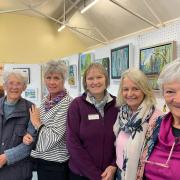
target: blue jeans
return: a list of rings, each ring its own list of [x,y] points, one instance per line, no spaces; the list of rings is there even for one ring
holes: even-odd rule
[[[118,168],[117,172],[116,173],[116,180],[121,180],[121,169]]]

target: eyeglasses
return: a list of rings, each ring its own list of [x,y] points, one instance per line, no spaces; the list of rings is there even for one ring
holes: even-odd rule
[[[15,83],[17,82],[10,82],[12,81],[8,82],[7,81],[6,85],[11,88],[13,87],[18,88],[24,87],[23,86],[23,84],[19,82]]]
[[[155,162],[146,160],[143,160],[142,162],[154,165],[160,166],[166,168],[170,167],[169,166],[169,162],[171,158],[172,154],[175,144],[177,144],[179,142],[179,138],[175,138],[175,140],[171,148],[167,161],[164,163]]]

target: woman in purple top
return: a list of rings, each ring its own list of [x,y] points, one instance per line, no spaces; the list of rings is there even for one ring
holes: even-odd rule
[[[146,141],[144,142],[144,146],[142,156],[141,156],[137,175],[137,179],[140,180],[144,179],[149,180],[180,180],[180,169],[179,171],[180,163],[180,59],[178,59],[167,65],[161,73],[159,77],[159,84],[162,91],[163,96],[168,107],[170,112],[163,116],[158,118],[154,123],[152,123],[146,135]]]
[[[87,69],[84,74],[83,79],[83,86],[86,92],[82,96],[75,98],[72,102],[69,108],[68,114],[67,137],[67,144],[68,150],[70,154],[69,164],[70,170],[70,180],[113,180],[116,169],[116,158],[114,145],[115,137],[113,131],[113,125],[115,122],[118,110],[115,106],[115,97],[109,94],[106,90],[109,84],[108,74],[104,68],[101,64],[93,63]]]

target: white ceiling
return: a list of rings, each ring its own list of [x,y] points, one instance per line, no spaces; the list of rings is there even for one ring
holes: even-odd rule
[[[64,0],[0,0],[0,13],[19,13],[29,15],[41,16],[44,18],[48,18],[57,23],[62,24],[65,18],[68,27],[76,33],[82,36],[83,40],[86,40],[91,46],[100,43],[98,42],[104,43],[108,42],[120,37],[151,27],[157,28],[162,27],[165,22],[175,19],[180,17],[180,0],[113,0],[100,0],[90,9],[83,14],[80,13],[80,10],[83,6],[84,0],[65,0],[65,7],[64,4]],[[93,0],[86,0],[88,4],[88,2]]]

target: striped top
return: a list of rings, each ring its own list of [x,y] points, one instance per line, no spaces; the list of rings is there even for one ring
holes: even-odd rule
[[[45,103],[45,99],[44,98],[40,107],[40,116],[41,120],[44,125],[40,131],[39,133],[38,140],[36,145],[36,149],[31,151],[31,156],[35,158],[39,158],[44,160],[58,162],[63,162],[69,159],[69,155],[66,147],[65,136],[67,113],[68,108],[72,100],[72,98],[67,94],[62,100],[48,111],[46,112],[44,107]]]

